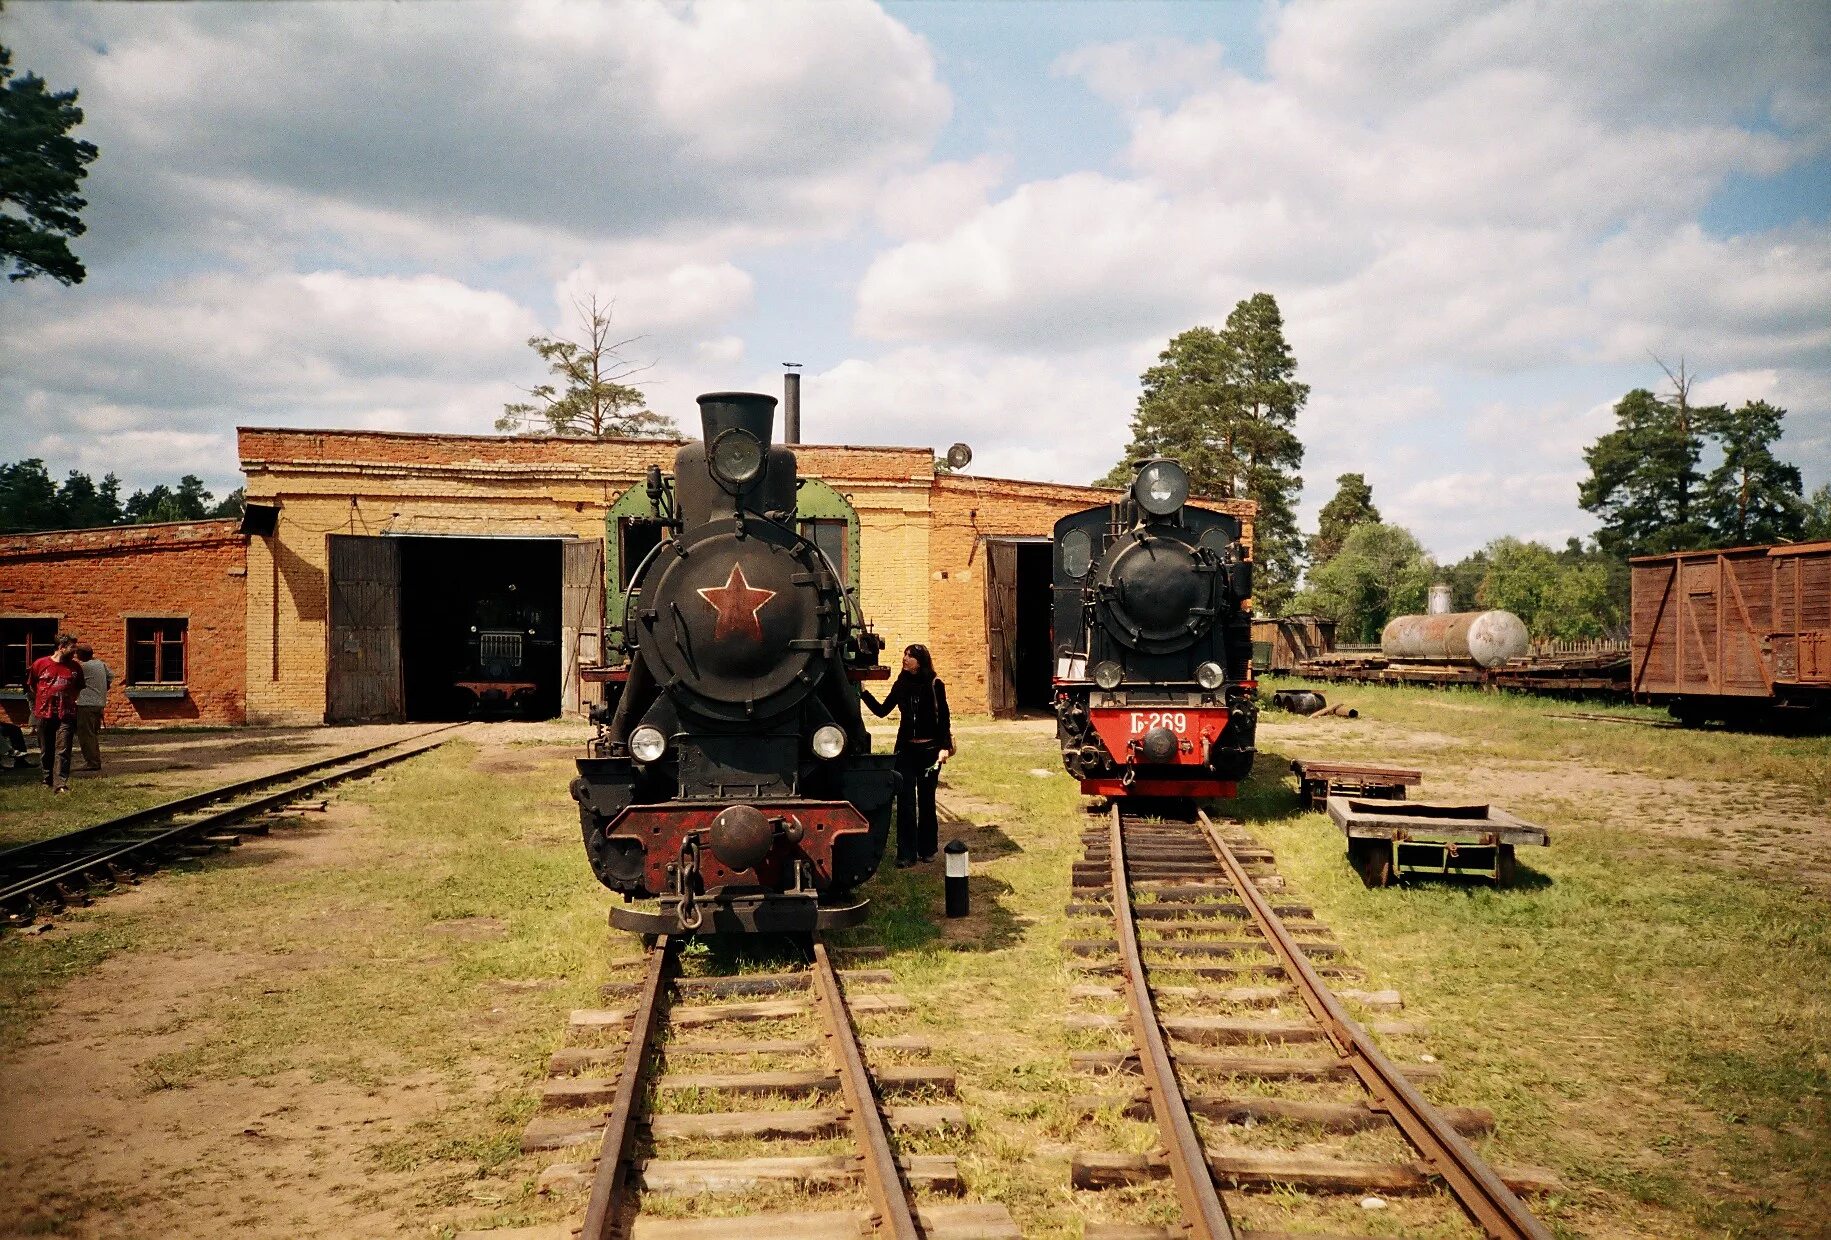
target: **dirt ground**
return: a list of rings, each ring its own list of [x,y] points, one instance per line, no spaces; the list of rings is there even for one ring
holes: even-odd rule
[[[205,1014],[244,994],[274,996],[292,990],[330,957],[286,941],[252,919],[243,951],[193,947],[116,953],[71,979],[20,1041],[0,1055],[0,1236],[368,1236],[427,1233],[425,1227],[401,1228],[401,1205],[425,1179],[412,1169],[390,1169],[377,1153],[406,1138],[455,1102],[444,1074],[423,1070],[397,1074],[376,1063],[373,1084],[360,1084],[301,1069],[254,1076],[166,1078],[158,1065],[209,1051],[225,1032]],[[114,735],[107,775],[186,787],[221,783],[418,732],[428,725]],[[218,864],[278,887],[334,872],[359,873],[389,850],[387,826],[368,805],[345,797],[263,838],[251,837]],[[467,729],[478,770],[507,775],[575,751],[587,730],[579,726],[502,724]],[[186,912],[189,887],[157,876],[96,906],[102,917],[60,920],[39,941],[73,944],[123,919],[177,919]],[[429,937],[463,945],[503,938],[504,924],[487,917],[461,917],[435,924]],[[471,1064],[471,1093],[490,1088],[493,1064]]]
[[[160,1065],[194,1055],[230,1054],[244,1030],[223,1018],[224,1006],[294,992],[333,960],[331,947],[314,952],[297,913],[250,916],[232,938],[125,949],[70,973],[14,1045],[0,1044],[0,1236],[427,1236],[515,1198],[512,1161],[506,1172],[452,1171],[467,1155],[442,1152],[415,1159],[388,1154],[450,1127],[451,1114],[493,1116],[511,1141],[522,1119],[503,1112],[532,1098],[531,1066],[503,1061],[473,1044],[459,1077],[369,1051],[360,1079],[305,1068],[164,1078]],[[1831,817],[1804,792],[1607,770],[1596,763],[1483,762],[1478,769],[1430,754],[1465,742],[1426,728],[1267,715],[1260,747],[1272,760],[1350,750],[1358,760],[1429,765],[1429,797],[1490,799],[1534,820],[1621,826],[1679,850],[1714,845],[1714,864],[1777,872],[1831,891]],[[397,825],[358,798],[344,797],[299,825],[247,843],[225,862],[252,893],[315,881],[361,883],[369,871],[398,857]],[[113,736],[111,776],[217,782],[416,729],[335,729]],[[577,847],[560,776],[588,729],[568,723],[467,728],[465,770],[493,781],[532,781],[547,798],[507,840],[560,851]],[[409,919],[394,896],[347,913],[332,895],[314,916],[376,930],[377,953],[408,968],[507,949],[519,925],[513,904],[478,913],[454,896],[452,910],[401,938]],[[439,1014],[442,1021],[490,1026],[518,1021],[556,1033],[586,969],[530,953],[481,985],[483,1004]],[[181,919],[191,894],[214,879],[207,869],[188,884],[157,877],[44,935],[70,949],[124,921]],[[1046,742],[1047,720],[967,722],[958,728],[963,746],[989,754],[1002,736]],[[952,811],[983,822],[999,807],[963,785],[942,794]],[[993,827],[973,835],[976,864],[1016,847]],[[970,926],[948,927],[948,938],[983,934],[989,902]],[[585,897],[601,927],[601,892]],[[1014,918],[1012,935],[1034,919]]]
[[[131,781],[140,786],[180,789],[257,777],[332,754],[384,743],[423,732],[439,725],[419,723],[287,728],[257,728],[210,730],[154,730],[112,729],[102,732],[103,771],[83,771],[79,754],[73,763],[71,779],[96,782]]]
[[[1490,803],[1550,827],[1579,818],[1594,825],[1638,833],[1679,847],[1685,842],[1706,843],[1711,863],[1730,869],[1769,875],[1831,894],[1831,809],[1806,789],[1732,779],[1664,777],[1587,762],[1552,760],[1531,762],[1486,758],[1476,764],[1446,759],[1439,751],[1462,748],[1467,742],[1451,736],[1370,721],[1325,717],[1302,719],[1275,713],[1262,718],[1258,734],[1261,753],[1276,752],[1286,760],[1351,752],[1358,762],[1420,767],[1428,778],[1411,799]],[[1585,724],[1604,737],[1628,724]],[[1440,709],[1474,709],[1444,702]]]

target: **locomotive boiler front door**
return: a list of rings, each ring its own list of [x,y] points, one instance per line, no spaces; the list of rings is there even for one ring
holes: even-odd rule
[[[401,566],[399,541],[385,537],[329,535],[329,615],[325,720],[329,723],[401,721],[405,716],[400,643]]]

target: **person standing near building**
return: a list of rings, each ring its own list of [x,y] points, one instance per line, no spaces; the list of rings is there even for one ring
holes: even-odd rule
[[[860,686],[863,699],[877,717],[885,717],[893,707],[901,712],[895,748],[895,769],[900,774],[897,811],[897,869],[933,860],[938,847],[938,820],[935,799],[940,767],[955,750],[944,682],[935,674],[930,653],[924,645],[914,643],[905,649],[902,670],[882,703]]]
[[[95,657],[92,645],[80,641],[74,649],[82,672],[82,686],[77,699],[77,740],[84,758],[84,769],[98,771],[102,769],[99,742],[106,696],[112,682],[112,673],[105,663]]]
[[[66,635],[59,638],[54,653],[35,660],[28,672],[27,689],[36,721],[44,783],[56,793],[67,793],[69,772],[77,718],[77,699],[83,685],[83,671],[76,658],[74,638]]]

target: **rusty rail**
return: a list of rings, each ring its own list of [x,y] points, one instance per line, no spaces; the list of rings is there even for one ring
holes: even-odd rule
[[[873,1234],[891,1236],[898,1240],[919,1240],[920,1234],[876,1100],[872,1082],[834,969],[824,943],[814,939],[813,990],[826,1027],[823,1035],[834,1047],[848,1121],[862,1154],[864,1179],[874,1209]]]
[[[1198,1240],[1234,1240],[1235,1234],[1186,1105],[1150,993],[1130,899],[1120,807],[1113,806],[1110,819],[1111,889],[1119,956],[1122,963],[1127,1006],[1148,1100],[1167,1149],[1169,1166],[1188,1234]]]
[[[1551,1233],[1384,1054],[1326,986],[1206,813],[1198,811],[1198,820],[1217,857],[1244,904],[1338,1054],[1368,1090],[1377,1108],[1388,1113],[1415,1148],[1430,1171],[1440,1177],[1466,1212],[1491,1236],[1516,1240],[1552,1240]]]
[[[582,1230],[583,1240],[611,1240],[619,1235],[626,1195],[629,1160],[636,1131],[637,1106],[641,1096],[642,1077],[660,1020],[666,988],[677,961],[677,941],[661,935],[649,948],[647,968],[619,1073],[617,1088],[601,1142],[596,1172]]]

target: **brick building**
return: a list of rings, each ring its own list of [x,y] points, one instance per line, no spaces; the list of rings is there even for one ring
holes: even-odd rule
[[[669,468],[677,443],[243,428],[238,437],[250,514],[244,523],[204,522],[0,539],[0,626],[114,634],[96,647],[111,662],[157,613],[187,624],[191,651],[186,684],[116,702],[110,721],[302,724],[372,718],[435,718],[448,687],[454,612],[476,605],[476,581],[489,578],[515,593],[531,642],[552,641],[553,653],[528,660],[546,713],[572,713],[594,693],[575,671],[599,652],[606,510],[652,463]],[[928,643],[960,713],[1009,712],[1046,703],[1049,674],[1049,534],[1056,518],[1112,497],[1092,488],[937,473],[929,449],[799,445],[801,475],[825,479],[849,498],[861,516],[861,605],[893,653],[914,640]],[[1221,505],[1250,520],[1252,505],[1242,500]]]
[[[48,652],[60,631],[89,642],[118,677],[104,716],[108,726],[189,723],[234,724],[246,720],[245,580],[247,547],[236,520],[208,520],[99,529],[0,536],[0,704],[15,723],[23,723],[28,712],[21,685],[28,662]]]

